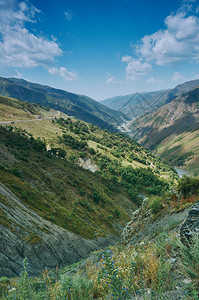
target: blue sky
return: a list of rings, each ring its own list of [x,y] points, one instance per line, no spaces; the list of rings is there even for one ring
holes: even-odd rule
[[[80,94],[84,94],[98,100],[118,95],[123,95],[134,92],[158,90],[173,87],[182,82],[193,79],[199,78],[199,0],[170,1],[142,0],[58,0],[54,1],[34,0],[25,1],[13,0],[0,0],[0,76],[7,77],[17,77],[63,89]]]

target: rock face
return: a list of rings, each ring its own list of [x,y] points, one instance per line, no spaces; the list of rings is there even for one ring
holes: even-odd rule
[[[182,225],[180,229],[180,234],[181,240],[183,243],[187,243],[187,241],[189,241],[193,233],[195,233],[199,234],[199,202],[197,202],[191,209],[189,212],[188,216],[184,223]]]
[[[0,209],[0,276],[7,276],[9,277],[18,276],[22,265],[23,260],[26,256],[30,263],[32,275],[38,275],[45,267],[50,268],[62,267],[62,266],[76,262],[87,257],[91,252],[105,247],[115,242],[114,238],[100,238],[93,240],[88,240],[72,233],[42,218],[23,204],[7,187],[0,182],[0,197],[1,195]]]
[[[99,169],[98,168],[94,163],[93,164],[89,158],[83,159],[84,158],[79,158],[79,165],[85,169],[87,169],[94,173],[95,172]]]
[[[148,236],[153,236],[164,231],[168,231],[172,228],[178,228],[187,217],[189,212],[190,208],[185,209],[183,212],[175,213],[170,215],[166,215],[154,221],[153,216],[148,206],[148,201],[146,197],[141,207],[137,210],[133,212],[131,220],[127,224],[122,233],[121,239],[122,243],[127,244],[133,244],[137,243],[141,241]]]

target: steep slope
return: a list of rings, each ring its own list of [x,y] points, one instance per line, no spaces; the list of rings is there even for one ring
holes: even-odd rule
[[[126,119],[128,118],[122,113],[113,110],[107,107],[88,97],[80,95],[70,93],[63,90],[60,90],[45,86],[29,82],[21,79],[11,78],[8,79],[4,78],[0,78],[0,94],[4,96],[16,98],[30,103],[38,103],[44,106],[52,108],[63,112],[69,115],[74,116],[84,121],[91,122],[96,125],[102,128],[111,130],[112,131],[116,131],[115,127],[123,122],[123,118]]]
[[[113,109],[118,110],[124,113],[130,118],[134,118],[138,117],[147,111],[152,111],[150,110],[154,108],[152,107],[157,107],[160,103],[164,102],[168,95],[169,91],[161,91],[137,93],[131,94],[124,96],[119,96],[103,100],[101,103]]]
[[[188,81],[178,85],[173,89],[169,92],[166,102],[166,103],[170,102],[176,98],[183,95],[184,94],[185,94],[192,90],[198,86],[199,86],[199,80],[190,80],[192,81]]]
[[[11,294],[13,298],[24,299],[21,295],[25,294],[35,298],[40,298],[44,295],[49,295],[49,299],[57,298],[64,299],[84,299],[88,300],[97,299],[156,299],[198,299],[198,280],[199,276],[198,261],[198,252],[199,238],[197,233],[199,222],[199,204],[198,200],[199,188],[199,179],[186,177],[181,179],[177,187],[178,194],[172,192],[162,198],[158,197],[150,199],[146,198],[141,206],[138,210],[134,211],[130,222],[126,226],[122,234],[122,242],[91,254],[88,258],[77,263],[58,270],[44,270],[40,276],[34,278],[29,276],[30,272],[27,267],[27,260],[24,261],[23,271],[16,284],[16,279],[10,282],[3,277],[5,284],[4,291],[10,292],[8,285],[14,288]],[[185,196],[185,190],[189,195]],[[35,286],[39,286],[38,290]],[[189,247],[186,246],[190,243]]]
[[[170,102],[157,110],[141,118],[132,124],[131,123],[131,128],[134,137],[140,141],[147,148],[154,150],[166,160],[173,163],[176,166],[184,166],[193,175],[198,175],[199,163],[199,142],[198,138],[199,130],[199,88],[195,88]]]
[[[14,277],[19,275],[19,269],[21,269],[23,258],[28,256],[32,271],[32,275],[42,271],[45,268],[56,268],[57,266],[62,267],[67,264],[76,262],[81,259],[87,258],[90,252],[100,249],[113,243],[115,239],[101,237],[90,240],[86,239],[67,230],[43,218],[26,204],[19,200],[4,184],[0,183],[0,228],[1,232],[0,245],[0,276],[5,276]]]
[[[24,257],[28,256],[31,261],[33,272],[38,274],[45,265],[54,267],[56,262],[60,265],[74,262],[86,256],[91,251],[117,241],[124,226],[131,216],[131,212],[137,208],[141,201],[139,194],[153,195],[159,193],[165,193],[173,184],[177,174],[168,166],[130,138],[121,134],[105,131],[91,124],[79,121],[62,114],[60,119],[60,112],[33,104],[5,97],[0,97],[0,120],[3,125],[0,129],[0,180],[1,184],[0,195],[1,252],[0,273],[5,275],[14,276]],[[73,248],[78,244],[80,249],[74,251]],[[11,260],[11,253],[15,254]]]
[[[0,259],[0,275],[16,276],[16,272],[22,264],[23,258],[28,257],[31,263],[34,274],[41,272],[42,266],[55,267],[56,263],[60,265],[75,262],[87,256],[89,252],[100,248],[117,240],[122,228],[128,219],[131,211],[135,206],[129,198],[124,188],[114,186],[114,192],[109,182],[104,180],[99,174],[94,174],[61,157],[61,152],[57,149],[58,155],[52,155],[45,150],[45,145],[40,141],[12,131],[0,128],[1,143],[0,148],[0,157],[1,161],[0,172],[1,187],[0,192],[0,215],[1,237],[0,248],[1,252]]]
[[[199,80],[192,80],[179,85],[172,89],[160,91],[135,93],[124,96],[120,96],[106,99],[100,102],[112,109],[118,110],[124,113],[133,120],[145,115],[166,104],[170,102],[176,98],[183,95],[183,94],[188,92],[199,85]],[[131,125],[131,121],[129,125]]]

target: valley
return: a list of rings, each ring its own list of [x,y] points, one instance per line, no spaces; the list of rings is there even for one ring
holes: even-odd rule
[[[140,267],[144,272],[144,281],[143,290],[148,289],[162,296],[168,288],[173,295],[177,295],[169,274],[171,270],[176,274],[175,285],[180,278],[177,274],[178,265],[167,264],[168,257],[166,242],[176,251],[172,238],[176,233],[198,199],[198,178],[179,177],[174,167],[178,167],[182,173],[183,164],[192,161],[197,174],[198,169],[197,162],[197,123],[198,111],[196,99],[198,88],[166,104],[164,103],[153,113],[149,112],[126,122],[122,116],[120,125],[107,130],[65,113],[65,109],[59,110],[36,103],[32,103],[0,95],[0,226],[1,232],[0,255],[0,276],[17,277],[22,266],[27,277],[26,260],[30,263],[31,280],[28,293],[40,297],[47,291],[49,299],[70,296],[68,290],[75,298],[75,279],[78,283],[78,299],[104,298],[106,293],[112,293],[116,298],[128,299],[127,291],[136,297],[140,282]],[[41,292],[32,287],[39,282],[36,276],[46,283],[45,276],[51,276],[49,272],[53,272],[59,265],[59,273],[56,280],[48,283]],[[185,156],[184,163],[179,155],[177,140],[184,144],[184,153],[193,152],[191,158]],[[133,287],[125,278],[131,275],[130,260],[136,265]],[[164,132],[170,132],[160,142],[158,132],[152,132],[152,128]],[[121,279],[113,279],[111,273],[117,268]],[[88,290],[81,287],[80,275],[89,286]],[[129,135],[133,135],[154,152],[148,150]],[[101,264],[105,264],[109,275],[98,269]],[[157,272],[164,272],[165,284],[161,280]],[[17,287],[16,294],[27,290],[22,283],[23,289]],[[109,264],[113,256],[118,268]],[[156,121],[157,115],[164,115],[165,119]],[[65,278],[67,288],[60,282],[61,278]],[[157,265],[152,276],[153,265],[150,259]],[[131,253],[137,253],[137,258],[132,258]],[[157,248],[161,241],[162,252]],[[104,281],[106,277],[109,283],[108,288]],[[166,148],[164,141],[166,140],[170,148]],[[141,123],[147,127],[142,131]],[[72,287],[68,289],[68,279]],[[15,281],[11,281],[11,285],[15,287]],[[176,146],[176,153],[171,150]],[[173,137],[176,130],[176,139]],[[149,267],[143,266],[146,262]]]
[[[134,138],[138,141],[145,147],[153,152],[153,154],[160,156],[166,161],[176,167],[179,167],[183,169],[193,176],[199,176],[199,147],[198,133],[199,119],[198,110],[199,96],[198,92],[199,80],[184,83],[169,91],[163,92],[164,98],[159,91],[160,99],[159,104],[151,109],[148,108],[148,101],[149,101],[153,104],[153,96],[146,101],[141,93],[140,93],[143,104],[140,101],[140,106],[141,110],[137,110],[137,115],[133,116],[131,121],[126,121],[118,127],[121,131],[126,133]],[[135,110],[137,106],[136,98],[131,97],[131,106],[133,107],[135,101]],[[127,110],[131,111],[128,100],[124,97],[122,101],[126,101]],[[113,107],[110,102],[108,107]],[[107,99],[103,102],[106,103]]]
[[[199,300],[199,71],[199,0],[138,1],[90,0],[85,1],[71,0],[42,1],[36,0],[0,0],[0,300]]]

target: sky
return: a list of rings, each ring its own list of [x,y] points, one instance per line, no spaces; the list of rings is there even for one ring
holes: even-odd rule
[[[72,92],[89,96],[96,100],[102,100],[110,97],[138,92],[160,90],[174,87],[179,84],[188,80],[199,79],[199,0],[110,0],[29,0],[25,1],[15,0],[0,0],[0,77],[15,77],[65,90]]]

